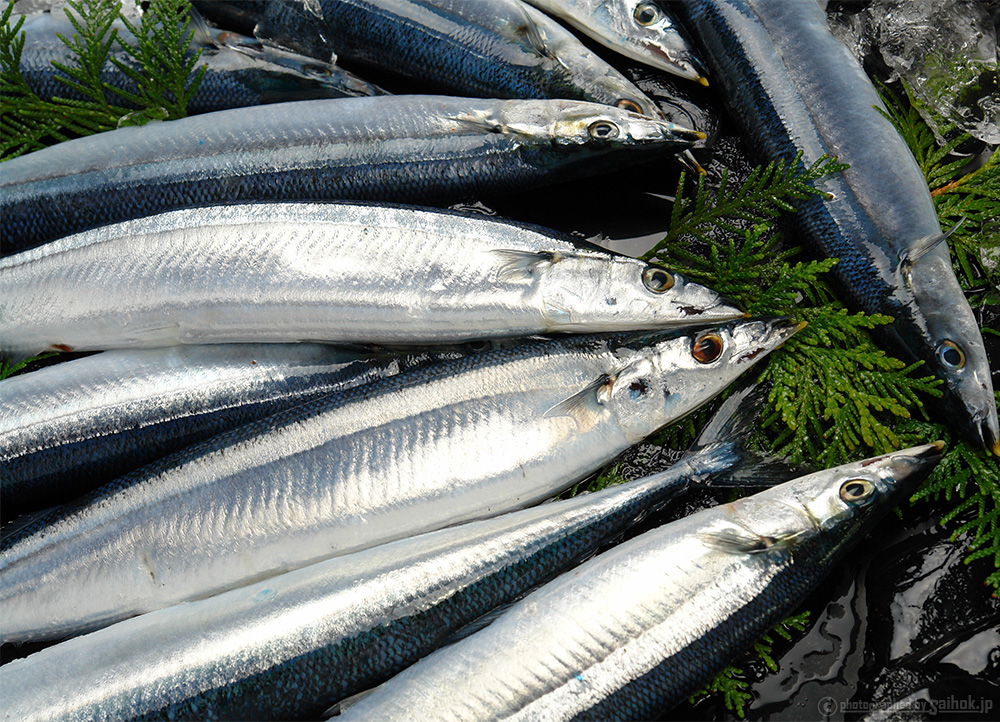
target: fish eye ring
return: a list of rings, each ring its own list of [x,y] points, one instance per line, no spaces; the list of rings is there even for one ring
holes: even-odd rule
[[[642,110],[638,104],[635,101],[627,99],[619,99],[616,104],[619,108],[638,114],[642,115]]]
[[[618,136],[620,132],[617,126],[611,122],[602,120],[594,122],[588,126],[588,132],[591,137],[598,140],[606,140],[614,138]]]
[[[949,339],[939,344],[936,350],[936,354],[939,361],[945,366],[951,369],[960,369],[964,367],[966,361],[965,356],[961,348]]]
[[[641,2],[636,7],[633,15],[635,20],[640,26],[647,27],[655,23],[662,18],[663,14],[662,10],[654,2]]]
[[[840,492],[840,496],[843,501],[852,504],[862,503],[873,498],[876,490],[875,486],[869,481],[865,479],[853,479],[845,482],[841,485]]]
[[[654,293],[663,293],[673,287],[675,282],[672,274],[664,269],[653,266],[649,266],[644,271],[642,275],[642,282],[647,289]]]
[[[721,356],[724,345],[722,339],[717,333],[711,332],[706,332],[696,337],[692,345],[692,354],[697,361],[704,364],[710,363],[716,360]]]
[[[324,78],[330,77],[332,73],[330,69],[322,66],[311,64],[303,65],[303,70],[307,72],[308,74]]]

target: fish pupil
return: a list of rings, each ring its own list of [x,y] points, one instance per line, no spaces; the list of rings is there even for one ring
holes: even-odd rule
[[[675,284],[672,275],[668,272],[660,268],[650,267],[645,270],[643,274],[643,282],[647,289],[655,293],[662,293],[668,290]]]
[[[723,346],[721,338],[715,334],[706,334],[695,339],[692,351],[694,358],[701,363],[709,363],[717,359],[721,355]]]
[[[619,133],[618,129],[614,124],[604,121],[599,121],[590,125],[588,130],[591,137],[602,140],[617,137]]]
[[[634,15],[636,22],[640,25],[645,27],[653,24],[659,19],[661,14],[660,10],[655,4],[648,3],[640,3],[636,8]]]
[[[947,366],[955,369],[962,368],[965,362],[965,358],[960,348],[952,342],[946,341],[939,346],[938,352],[938,356],[942,363]]]

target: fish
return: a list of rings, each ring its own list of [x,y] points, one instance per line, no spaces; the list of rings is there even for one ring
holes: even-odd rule
[[[686,33],[671,11],[670,3],[660,0],[526,0],[531,4],[549,15],[567,23],[603,45],[631,59],[674,75],[708,85],[707,73]]]
[[[275,102],[385,94],[383,90],[328,62],[265,46],[255,39],[230,32],[212,32],[207,29],[194,35],[188,55],[201,52],[195,70],[205,68],[197,89],[186,106],[186,112],[190,115]],[[53,62],[71,67],[75,65],[74,54],[58,35],[71,39],[76,29],[61,7],[52,11],[25,16],[24,26],[25,44],[20,56],[19,71],[29,87],[40,99],[50,101],[55,97],[84,101],[84,96],[59,79],[68,77],[53,66]],[[138,72],[138,63],[123,49],[117,44],[109,51],[109,61],[101,68],[101,82],[135,95],[139,92],[137,85],[114,61],[119,62]],[[119,19],[111,25],[120,44],[134,46],[137,40]],[[135,103],[110,91],[106,95],[112,104],[126,108],[138,108]]]
[[[155,611],[67,641],[0,667],[0,687],[6,719],[41,720],[164,718],[201,719],[317,719],[331,704],[382,682],[442,644],[464,626],[586,558],[638,520],[688,488],[712,487],[747,460],[732,439],[715,439],[703,445],[664,472],[615,487],[421,535],[322,562],[210,598]],[[752,464],[745,473],[756,481]]]
[[[790,613],[888,511],[904,500],[940,461],[943,443],[937,442],[807,475],[730,503],[706,509],[639,535],[565,573],[519,600],[486,628],[429,655],[352,704],[341,706],[341,720],[568,720],[647,720],[687,698],[741,651]]]
[[[5,471],[0,481],[0,511],[5,519],[66,502],[162,456],[222,432],[323,395],[398,373],[438,358],[459,357],[456,351],[401,355],[372,355],[315,344],[199,345],[161,349],[127,349],[96,354],[0,381],[0,463]]]
[[[381,344],[449,344],[487,337],[516,337],[540,333],[633,330],[743,317],[744,313],[715,292],[666,269],[531,227],[495,218],[440,210],[345,203],[263,203],[192,208],[101,227],[0,260],[0,351],[13,358],[25,357],[50,349],[73,351],[215,343],[282,343],[304,341]]]
[[[815,181],[814,187],[822,193],[793,202],[797,210],[790,220],[797,236],[818,255],[839,259],[830,276],[843,300],[855,310],[892,316],[894,323],[871,330],[881,345],[908,363],[923,361],[922,368],[942,381],[944,415],[973,443],[1000,455],[1000,430],[988,359],[979,327],[955,276],[927,184],[911,152],[886,116],[884,105],[854,56],[829,30],[825,15],[816,2],[787,2],[783,0],[682,0],[672,6],[698,43],[733,115],[761,160],[792,162],[801,151],[800,166],[808,166],[828,155],[851,167]]]
[[[611,170],[687,148],[703,134],[616,108],[568,100],[483,100],[429,96],[380,96],[365,98],[320,99],[229,110],[138,127],[127,127],[70,141],[6,161],[0,174],[0,234],[4,238],[2,253],[8,255],[93,227],[192,206],[253,201],[367,200],[443,206],[472,196],[507,192]]]
[[[699,408],[801,327],[788,319],[761,319],[643,334],[583,335],[535,342],[434,364],[311,401],[197,444],[116,480],[81,500],[43,515],[0,539],[0,642],[17,642],[61,638],[88,631],[137,614],[226,591],[320,561],[423,532],[530,506],[559,493],[659,428]]]
[[[253,31],[256,38],[315,57],[323,57],[332,53],[359,66],[384,70],[455,95],[491,98],[571,98],[626,108],[653,117],[660,117],[658,106],[620,73],[583,45],[575,36],[547,16],[519,0],[278,0],[267,3]],[[227,3],[202,3],[197,6],[209,19]]]

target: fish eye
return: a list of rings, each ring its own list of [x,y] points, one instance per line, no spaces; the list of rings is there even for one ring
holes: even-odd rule
[[[711,332],[706,332],[695,338],[692,348],[692,353],[695,359],[701,363],[706,364],[716,360],[721,356],[723,348],[723,343],[722,339],[718,334]]]
[[[651,2],[641,2],[636,7],[634,14],[634,18],[638,24],[644,27],[650,26],[660,20],[663,14],[660,8],[655,4]]]
[[[840,492],[840,496],[842,500],[850,504],[856,504],[868,501],[873,498],[876,490],[874,485],[866,479],[853,479],[845,482],[841,485]]]
[[[613,123],[606,121],[597,121],[588,126],[588,133],[593,139],[604,140],[615,138],[619,135],[619,128]]]
[[[945,366],[951,369],[960,369],[964,367],[965,363],[965,356],[962,350],[958,345],[951,341],[943,341],[937,348],[936,353],[938,360]]]
[[[674,286],[674,279],[671,273],[658,267],[651,266],[646,268],[642,275],[642,280],[645,287],[649,290],[655,293],[663,293]]]
[[[627,99],[620,99],[616,104],[619,108],[638,114],[642,115],[642,111],[637,103],[631,100]]]
[[[306,65],[302,68],[309,74],[321,77],[330,77],[332,74],[328,68],[316,65]]]

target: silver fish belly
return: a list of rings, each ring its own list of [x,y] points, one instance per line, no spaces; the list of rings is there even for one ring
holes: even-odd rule
[[[707,483],[736,464],[740,456],[731,443],[720,440],[696,452],[664,472],[617,487],[414,537],[323,562],[211,598],[153,612],[63,643],[0,668],[0,694],[5,718],[21,722],[99,718],[126,719],[147,715],[199,719],[317,719],[332,703],[374,686],[441,645],[451,633],[593,553],[599,545],[684,488]]]
[[[598,42],[632,59],[675,75],[708,85],[705,70],[685,32],[670,10],[670,3],[662,0],[526,0],[531,4],[543,11],[568,23]]]
[[[794,608],[831,567],[883,515],[905,498],[938,462],[943,443],[906,450],[805,476],[727,505],[711,508],[645,533],[581,565],[525,597],[486,628],[421,660],[343,712],[343,720],[489,720],[650,719],[696,690],[739,651]]]
[[[2,540],[0,556],[0,637],[4,641],[55,638],[91,629],[128,616],[215,593],[317,561],[425,531],[534,504],[562,490],[657,429],[701,406],[800,327],[780,318],[640,335],[579,336],[503,349],[436,364],[304,404],[202,443],[120,478],[74,506],[57,509]]]
[[[0,351],[9,356],[26,356],[46,349],[85,350],[207,343],[324,341],[395,344],[448,343],[493,336],[521,336],[553,331],[613,331],[721,320],[744,315],[714,292],[670,272],[595,248],[591,250],[535,229],[500,220],[427,209],[350,204],[261,204],[196,208],[102,227],[0,260]]]
[[[484,100],[430,96],[383,96],[310,101],[237,109],[137,127],[129,127],[73,140],[4,162],[0,180],[0,231],[5,255],[96,226],[194,205],[256,201],[366,200],[442,205],[480,194],[496,194],[600,172],[688,147],[702,134],[616,108],[579,101],[557,100]]]

